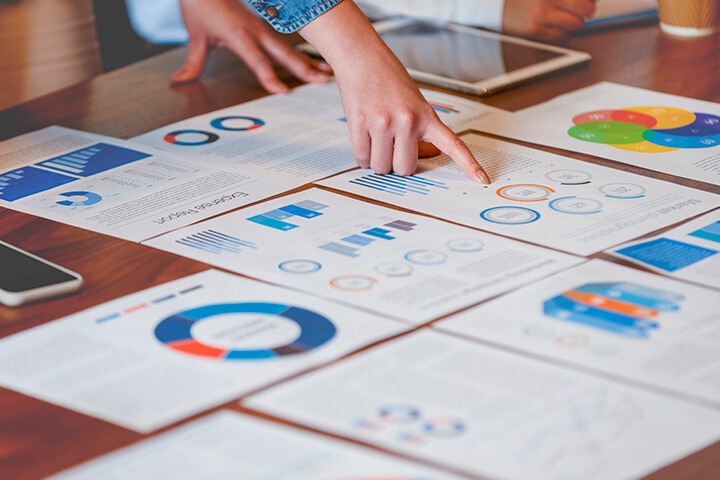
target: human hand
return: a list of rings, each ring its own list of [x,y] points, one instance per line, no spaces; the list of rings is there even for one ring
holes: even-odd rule
[[[180,0],[184,22],[189,34],[187,57],[184,65],[172,75],[171,82],[181,83],[195,80],[200,76],[203,70],[210,50],[216,46],[223,46],[228,48],[244,61],[255,75],[263,88],[272,93],[284,93],[290,90],[278,77],[273,67],[272,60],[284,67],[297,78],[306,82],[322,83],[330,80],[332,71],[328,64],[299,53],[275,34],[262,19],[256,16],[236,0]]]
[[[440,119],[424,98],[402,64],[382,41],[368,21],[352,1],[343,1],[300,29],[300,34],[313,44],[334,69],[342,99],[356,161],[362,168],[371,168],[377,173],[384,174],[394,172],[400,175],[410,175],[416,170],[420,141],[429,142],[452,158],[470,179],[480,183],[489,183],[489,179],[468,148]],[[423,152],[429,147],[422,145]]]
[[[596,6],[596,0],[506,0],[504,5],[503,22],[503,31],[510,34],[545,40],[553,40],[565,37],[570,32],[583,28],[586,18],[590,18],[594,14]]]

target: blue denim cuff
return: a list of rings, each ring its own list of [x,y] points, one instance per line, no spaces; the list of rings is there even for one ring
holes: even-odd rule
[[[292,33],[305,25],[317,17],[342,1],[343,0],[274,0],[279,3],[274,3],[273,0],[246,0],[248,4],[270,23],[273,28],[279,32],[284,33]]]

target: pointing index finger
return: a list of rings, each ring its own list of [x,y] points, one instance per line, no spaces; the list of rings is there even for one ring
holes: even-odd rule
[[[451,130],[438,120],[439,125],[433,130],[432,135],[425,136],[424,140],[432,143],[439,149],[450,157],[463,171],[470,179],[478,183],[485,184],[491,183],[489,177],[482,167],[477,161],[465,143]]]

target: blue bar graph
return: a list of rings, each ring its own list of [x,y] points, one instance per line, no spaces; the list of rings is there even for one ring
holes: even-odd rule
[[[278,220],[283,220],[293,216],[293,214],[289,213],[289,212],[278,209],[276,210],[272,210],[263,214],[266,217]]]
[[[41,166],[48,169],[65,173],[69,173],[83,177],[87,177],[99,173],[137,161],[151,156],[151,154],[104,143],[99,143],[89,147],[37,163],[36,166]]]
[[[314,210],[304,208],[297,205],[288,205],[280,208],[279,210],[289,213],[293,215],[305,218],[314,218],[323,214],[319,212]]]
[[[372,229],[366,230],[361,233],[386,240],[392,240],[396,238],[388,234],[392,231],[380,228],[374,228]]]
[[[294,203],[251,217],[246,220],[268,227],[283,231],[287,231],[299,227],[299,225],[284,221],[289,218],[294,217],[309,219],[315,218],[324,214],[319,211],[329,206],[309,200]]]
[[[411,231],[418,225],[413,223],[401,220],[397,220],[383,225],[391,228],[400,230],[405,231]]]
[[[33,167],[24,167],[0,175],[0,200],[4,200],[10,202],[72,182],[78,179],[68,176],[43,170]]]
[[[375,241],[374,239],[360,235],[355,234],[341,239],[344,240],[343,241],[361,246],[365,246]]]
[[[720,222],[716,222],[700,229],[692,232],[689,235],[693,236],[714,242],[720,243]]]
[[[320,246],[318,248],[340,254],[346,256],[354,258],[359,256],[358,252],[357,254],[358,249],[344,245],[335,242],[331,242]]]
[[[288,222],[284,222],[265,215],[259,215],[251,217],[247,218],[247,220],[258,224],[279,230],[284,231],[291,230],[299,226]]]

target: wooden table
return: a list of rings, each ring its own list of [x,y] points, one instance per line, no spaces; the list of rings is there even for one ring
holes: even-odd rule
[[[201,82],[171,88],[168,76],[183,63],[185,50],[178,49],[73,86],[61,91],[0,113],[0,140],[54,124],[125,138],[189,117],[253,99],[265,95],[247,68],[227,52],[215,51]],[[82,292],[68,297],[15,309],[0,307],[0,338],[130,293],[207,269],[204,264],[140,245],[9,210],[0,209],[0,238],[81,273],[87,281]],[[504,109],[515,110],[600,81],[611,81],[673,94],[720,102],[720,34],[693,40],[676,39],[663,34],[654,24],[577,36],[567,42],[568,46],[591,53],[593,60],[589,66],[520,87],[481,101]],[[39,478],[139,440],[145,436],[0,387],[0,480]],[[651,479],[720,479],[720,442],[650,475]],[[655,177],[720,193],[720,187],[652,172]],[[580,154],[572,154],[576,158],[616,167],[621,164]],[[622,165],[621,169],[648,174],[644,169]],[[217,408],[238,408],[235,401]],[[282,77],[292,84],[289,74]]]

